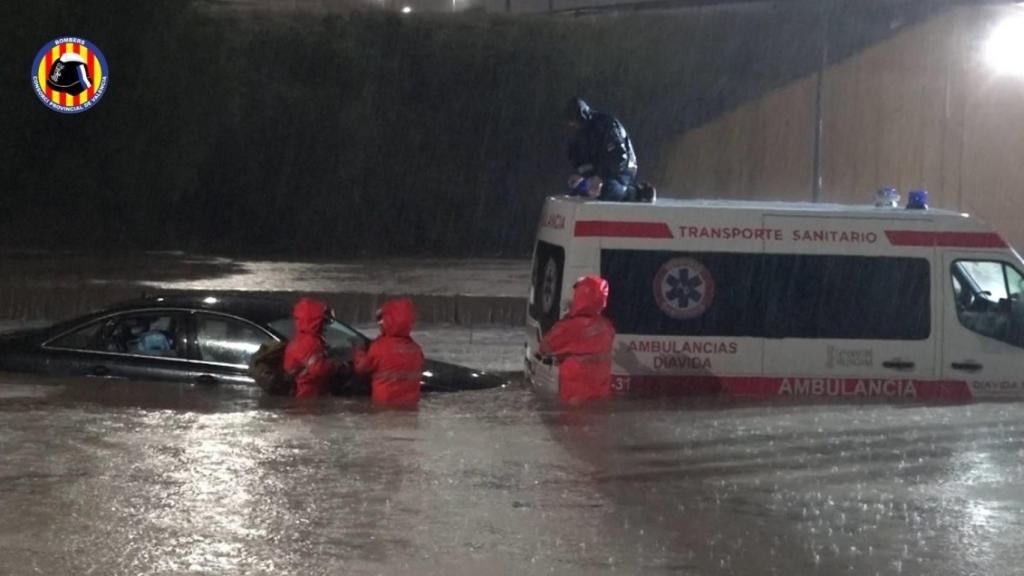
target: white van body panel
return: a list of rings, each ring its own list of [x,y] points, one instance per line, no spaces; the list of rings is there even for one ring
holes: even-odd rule
[[[1024,397],[1024,369],[1021,362],[1021,349],[1010,344],[983,335],[971,330],[961,321],[951,297],[949,305],[944,307],[943,316],[945,337],[941,351],[942,379],[949,381],[966,381],[973,398],[1015,398]],[[1015,254],[951,250],[942,255],[943,270],[949,270],[957,261],[973,261],[998,262],[1013,265]]]
[[[557,366],[543,363],[536,353],[541,333],[568,311],[574,281],[583,274],[600,273],[612,284],[608,314],[619,332],[614,345],[613,388],[620,394],[690,394],[723,393],[735,396],[936,399],[999,398],[1024,395],[1024,348],[970,331],[957,318],[969,314],[954,306],[949,268],[956,260],[998,260],[1018,271],[1023,268],[1020,257],[981,221],[956,212],[804,203],[682,200],[661,200],[654,204],[611,203],[552,197],[546,201],[538,231],[527,327],[526,363],[529,380],[546,393],[558,393]],[[774,294],[781,294],[802,306],[804,301],[791,293],[811,290],[803,285],[788,286],[780,271],[800,269],[801,278],[821,278],[823,295],[832,281],[832,291],[856,299],[863,287],[866,309],[889,299],[907,304],[893,309],[892,323],[885,317],[861,322],[883,337],[875,339],[841,317],[829,319],[827,301],[812,304],[831,327],[819,329],[779,310],[781,299],[753,304],[767,289],[753,283],[771,278]],[[744,304],[736,323],[729,324],[728,302]],[[962,368],[981,365],[973,374],[951,368],[954,361]],[[808,303],[824,298],[813,289],[806,293]],[[1016,310],[1020,296],[1005,296]],[[857,274],[860,267],[871,279],[862,281]],[[738,286],[737,280],[750,279],[751,286]],[[745,270],[747,261],[764,269]],[[913,322],[897,322],[901,313]],[[835,337],[821,336],[830,329]]]

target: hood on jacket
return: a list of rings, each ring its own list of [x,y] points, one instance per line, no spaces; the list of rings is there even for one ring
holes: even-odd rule
[[[606,308],[609,291],[609,287],[607,281],[596,275],[587,275],[579,279],[574,285],[574,291],[570,311],[570,316],[585,315],[598,315]]]
[[[413,326],[415,322],[415,309],[412,300],[408,298],[389,300],[383,304],[378,314],[378,318],[381,324],[381,331],[382,335],[390,336],[409,337]]]
[[[295,321],[296,332],[315,335],[319,336],[322,331],[327,310],[327,305],[323,302],[309,298],[301,298],[296,304],[293,310],[293,317]]]
[[[567,102],[563,112],[565,122],[575,122],[580,124],[584,124],[592,118],[594,112],[584,100],[578,97],[573,97]]]

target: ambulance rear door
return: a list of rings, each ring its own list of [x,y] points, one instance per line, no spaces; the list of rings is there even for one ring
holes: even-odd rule
[[[538,226],[533,259],[527,310],[525,349],[525,367],[528,380],[534,387],[546,393],[558,394],[558,366],[548,358],[542,358],[539,353],[540,342],[543,334],[558,321],[571,298],[571,288],[566,287],[573,272],[569,269],[573,253],[573,228],[579,202],[560,198],[548,198],[545,202]]]

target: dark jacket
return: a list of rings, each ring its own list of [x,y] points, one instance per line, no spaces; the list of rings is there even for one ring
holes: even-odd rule
[[[374,404],[393,406],[415,406],[418,402],[424,357],[421,349],[412,339],[410,335],[415,319],[415,308],[409,298],[386,301],[380,310],[381,334],[371,345],[368,352],[355,352],[354,367],[357,374],[366,375],[372,377],[372,399]]]
[[[635,177],[637,170],[637,161],[634,149],[628,134],[622,124],[613,116],[592,110],[583,100],[577,98],[570,101],[566,113],[581,124],[571,140],[568,149],[568,157],[575,173],[583,177],[598,176],[604,180],[614,179],[621,176]]]
[[[541,354],[556,357],[560,363],[559,368],[560,398],[564,401],[571,403],[608,397],[611,393],[612,346],[616,332],[611,322],[602,315],[608,296],[608,284],[602,277],[590,275],[579,280],[576,284],[569,314],[557,322],[543,338],[540,348]]]

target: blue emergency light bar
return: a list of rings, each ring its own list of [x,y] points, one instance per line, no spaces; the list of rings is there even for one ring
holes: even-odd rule
[[[894,208],[898,206],[900,196],[896,188],[891,186],[880,188],[876,193],[875,207],[889,207]]]
[[[919,209],[923,210],[928,209],[928,194],[927,190],[920,189],[922,190],[913,190],[908,193],[908,200],[906,208],[909,209]]]

